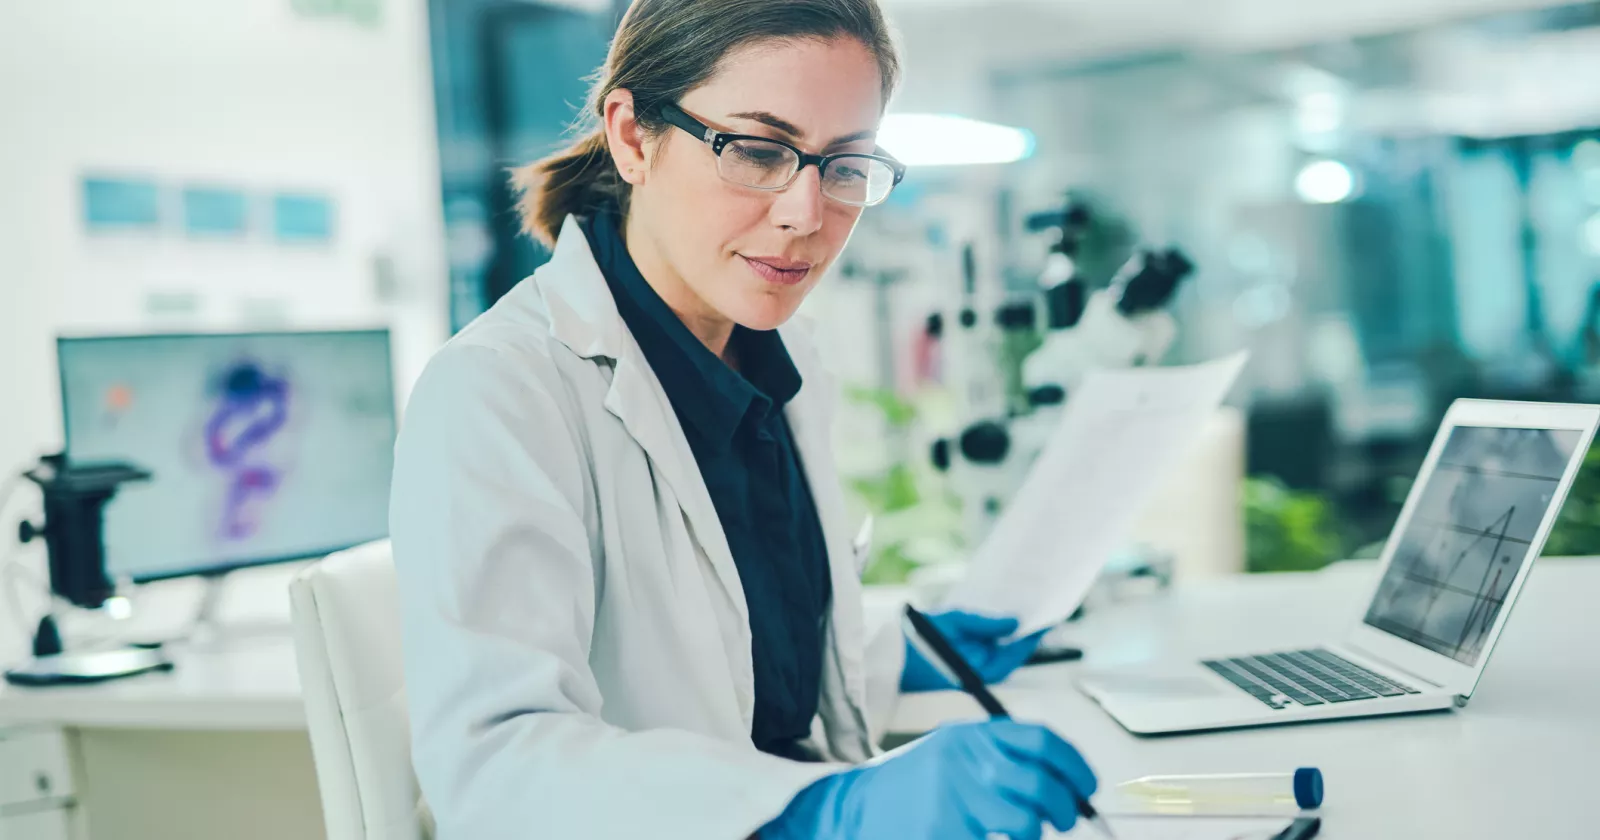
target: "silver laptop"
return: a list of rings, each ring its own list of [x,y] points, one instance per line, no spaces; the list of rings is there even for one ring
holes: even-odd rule
[[[1383,551],[1378,583],[1343,637],[1313,649],[1273,651],[1270,638],[1253,654],[1221,656],[1172,666],[1090,672],[1079,679],[1079,687],[1132,733],[1158,734],[1417,712],[1464,706],[1472,694],[1532,564],[1542,548],[1600,422],[1600,406],[1460,400],[1450,408]]]

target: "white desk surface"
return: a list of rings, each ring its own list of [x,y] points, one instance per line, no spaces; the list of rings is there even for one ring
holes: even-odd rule
[[[1199,584],[1093,613],[1066,636],[1088,650],[1087,662],[1023,670],[997,693],[1017,717],[1048,722],[1083,751],[1106,784],[1152,773],[1283,771],[1317,765],[1327,776],[1326,836],[1332,840],[1439,838],[1581,838],[1597,836],[1588,806],[1599,775],[1593,769],[1600,752],[1600,615],[1600,560],[1542,560],[1535,568],[1470,706],[1457,712],[1160,738],[1130,736],[1070,684],[1083,667],[1207,655],[1246,653],[1333,640],[1358,613],[1376,567],[1350,563],[1319,574],[1232,578]],[[80,727],[237,730],[297,729],[304,726],[291,642],[287,635],[243,640],[228,652],[184,655],[177,671],[85,688],[27,690],[0,685],[0,724],[30,723]],[[893,729],[922,731],[944,720],[980,717],[978,706],[960,694],[911,695],[902,701]]]
[[[0,726],[35,724],[69,727],[249,731],[302,730],[306,727],[290,627],[287,584],[299,566],[279,566],[245,570],[228,576],[219,612],[224,622],[241,630],[237,638],[225,639],[217,649],[204,651],[172,647],[175,670],[88,686],[22,689],[0,681]],[[201,584],[195,579],[178,579],[148,586],[135,600],[136,615],[127,631],[134,638],[168,638],[179,634],[198,602]]]
[[[1080,748],[1105,784],[1157,773],[1274,772],[1315,765],[1325,773],[1324,837],[1330,840],[1491,840],[1600,837],[1592,811],[1600,754],[1600,560],[1541,560],[1535,567],[1469,706],[1455,712],[1145,739],[1124,732],[1087,697],[1065,688],[1080,669],[1158,659],[1258,652],[1337,639],[1359,610],[1374,580],[1375,564],[1346,564],[1319,574],[1240,578],[1174,591],[1171,596],[1125,605],[1090,616],[1066,638],[1086,648],[1086,662],[1027,669],[996,693],[1016,717],[1046,722]],[[961,697],[909,697],[902,703],[896,727],[914,730],[951,717],[954,704],[964,704],[966,716],[979,717],[977,706]]]

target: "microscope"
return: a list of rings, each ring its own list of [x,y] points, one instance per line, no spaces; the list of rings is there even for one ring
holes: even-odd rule
[[[23,475],[41,488],[45,517],[42,525],[23,520],[18,529],[18,539],[25,544],[44,538],[48,555],[51,601],[59,599],[71,607],[97,609],[115,595],[115,587],[106,572],[104,541],[104,508],[123,484],[150,480],[152,472],[126,463],[72,464],[64,454],[48,455]],[[4,674],[8,681],[18,685],[44,685],[93,682],[173,667],[160,648],[126,647],[104,650],[65,651],[53,607],[40,619],[32,644],[33,660]]]
[[[1176,322],[1166,310],[1182,280],[1194,272],[1194,264],[1176,248],[1157,249],[1139,248],[1103,289],[1092,289],[1077,265],[1081,247],[1096,220],[1087,203],[1070,199],[1063,208],[1031,215],[1024,224],[1029,232],[1055,235],[1038,278],[1046,325],[1041,344],[1021,361],[1021,380],[1027,400],[1025,410],[1009,410],[1002,416],[978,416],[953,437],[935,441],[931,457],[936,468],[951,474],[967,512],[969,536],[975,544],[984,539],[1057,427],[1072,392],[1092,370],[1135,367],[1159,362],[1176,337]],[[1034,328],[1034,305],[1012,303],[996,312],[996,321],[1001,330]]]

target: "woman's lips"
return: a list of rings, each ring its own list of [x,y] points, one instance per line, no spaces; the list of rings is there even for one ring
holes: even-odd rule
[[[791,260],[775,257],[752,257],[739,255],[756,274],[769,282],[787,286],[791,286],[802,282],[810,272],[812,264],[808,262]]]

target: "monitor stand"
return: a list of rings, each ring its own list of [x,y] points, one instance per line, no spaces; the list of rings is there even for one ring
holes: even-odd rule
[[[291,626],[286,622],[260,621],[250,622],[222,619],[220,612],[227,581],[227,573],[207,574],[201,577],[203,589],[193,618],[180,640],[189,649],[203,652],[221,650],[247,639],[262,637],[282,637],[290,632]]]
[[[203,586],[200,601],[185,637],[190,644],[200,647],[216,646],[225,636],[225,628],[218,619],[218,612],[224,590],[225,574],[205,575],[201,580]]]

